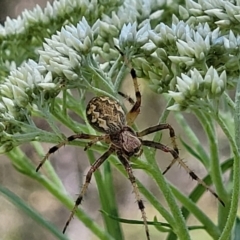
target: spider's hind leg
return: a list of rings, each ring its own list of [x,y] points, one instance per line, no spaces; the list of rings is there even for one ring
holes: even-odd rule
[[[170,165],[177,161],[180,165],[182,167],[183,167],[190,176],[192,179],[196,181],[212,194],[223,206],[225,206],[224,202],[222,200],[214,190],[213,190],[201,179],[183,162],[180,158],[178,154],[175,150],[168,147],[160,143],[154,142],[155,141],[142,140],[142,145],[143,145],[157,149],[161,150],[162,151],[170,153],[173,157],[174,159]],[[166,170],[165,171],[166,173]]]
[[[133,192],[134,190],[135,195],[138,205],[139,208],[141,212],[143,221],[144,222],[145,230],[147,238],[147,240],[150,240],[149,229],[148,230],[147,219],[146,214],[144,208],[145,210],[145,207],[141,198],[140,199],[140,194],[138,188],[135,177],[134,177],[131,165],[130,165],[128,160],[121,152],[117,152],[117,155],[119,159],[125,168],[127,172],[129,179],[130,180],[133,187]]]
[[[114,151],[114,149],[110,147],[102,156],[93,163],[86,176],[86,179],[84,184],[79,195],[78,196],[75,202],[75,204],[67,221],[64,227],[63,232],[64,234],[66,230],[74,215],[79,205],[80,205],[90,183],[92,176],[92,175],[101,165]]]

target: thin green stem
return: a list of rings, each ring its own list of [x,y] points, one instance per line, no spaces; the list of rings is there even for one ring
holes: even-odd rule
[[[190,198],[184,195],[178,190],[173,186],[171,186],[171,190],[172,190],[175,196],[188,210],[190,212],[203,224],[205,229],[208,233],[213,239],[218,239],[221,233],[218,227],[208,218],[204,212],[202,212]]]
[[[208,155],[204,149],[202,144],[200,142],[196,135],[190,126],[186,122],[186,121],[181,113],[175,113],[175,117],[177,121],[184,131],[185,134],[187,135],[188,141],[194,149],[194,150],[198,151],[198,152],[201,157],[201,161],[204,165],[206,168],[210,168],[209,167],[210,160]]]
[[[230,108],[234,111],[235,111],[235,104],[228,94],[225,92],[223,94],[225,100]]]
[[[125,64],[123,64],[120,69],[118,73],[114,84],[114,88],[116,92],[119,90],[121,84],[123,79],[124,79],[124,77],[127,67]]]
[[[161,190],[167,202],[173,217],[174,217],[175,221],[175,223],[173,227],[174,231],[180,240],[185,240],[189,239],[190,240],[190,238],[186,224],[185,220],[177,204],[174,196],[168,184],[162,174],[157,165],[155,166],[151,165],[151,167],[149,170],[150,175],[152,176]]]
[[[197,185],[195,188],[188,197],[192,202],[197,202],[203,194],[205,192],[205,188],[201,185]],[[233,162],[233,158],[230,158],[222,163],[221,166],[222,172],[224,173],[232,168]],[[190,209],[187,209],[183,204],[182,211],[183,215],[185,219],[189,219],[188,218],[192,212],[190,207]],[[207,184],[210,185],[212,182],[212,180],[209,174],[202,180]],[[177,240],[177,236],[171,232],[168,237],[167,239],[170,240]],[[181,199],[176,196],[180,201]]]
[[[216,188],[218,194],[223,197],[228,195],[224,187],[222,179],[222,174],[220,166],[220,162],[218,152],[219,150],[216,133],[215,132],[214,127],[210,127],[214,124],[210,124],[212,121],[212,117],[209,116],[200,111],[196,110],[195,111],[196,115],[200,121],[208,137],[209,147],[211,156],[210,159],[210,171],[213,183]]]
[[[159,124],[161,123],[165,123],[168,116],[170,112],[170,111],[166,109],[174,103],[174,101],[171,97],[171,99],[169,99],[164,110],[161,115],[158,122]],[[156,153],[156,149],[152,148],[150,149],[147,150],[149,151],[145,151],[144,154],[146,158],[147,162],[148,160],[150,164],[152,162],[156,163],[156,159],[155,157]],[[153,141],[158,142],[160,142],[161,141],[162,133],[161,131],[157,131],[154,136]]]
[[[170,98],[167,103],[165,108],[160,117],[158,123],[165,123],[170,112],[171,111],[167,110],[167,108],[174,104],[174,100],[171,98]],[[162,132],[161,131],[157,132],[154,136],[153,141],[160,142],[162,134]],[[155,149],[154,151],[156,151]]]
[[[232,193],[229,213],[228,216],[227,221],[224,228],[221,236],[218,240],[223,240],[230,239],[230,238],[232,231],[233,226],[234,226],[237,213],[239,199],[240,177],[239,170],[240,172],[240,162],[239,164],[240,158],[240,105],[240,81],[238,81],[235,99],[236,109],[234,118],[235,130],[235,140],[234,138],[230,133],[227,128],[227,127],[224,122],[220,117],[221,116],[216,116],[217,121],[221,127],[228,139],[232,148],[234,156],[233,173],[233,180]]]

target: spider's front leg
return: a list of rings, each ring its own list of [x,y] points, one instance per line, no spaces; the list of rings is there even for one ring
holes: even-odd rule
[[[135,94],[136,100],[136,102],[134,103],[131,98],[124,94],[120,92],[118,93],[125,98],[133,105],[129,112],[126,115],[127,123],[128,127],[132,125],[139,114],[140,113],[141,101],[141,94],[140,92],[135,69],[134,69],[129,61],[121,50],[116,46],[115,47],[123,57],[126,64],[130,69],[130,73],[133,81]]]
[[[100,136],[87,134],[81,133],[79,134],[77,134],[69,136],[66,140],[50,148],[48,152],[39,164],[37,168],[36,167],[36,172],[40,171],[39,170],[45,162],[49,157],[49,156],[55,152],[63,146],[67,144],[67,143],[72,141],[76,139],[92,140],[86,145],[85,150],[92,145],[98,141],[100,141],[105,140],[105,136]]]
[[[176,142],[175,138],[176,140],[175,132],[173,128],[170,124],[166,123],[161,123],[155,126],[150,127],[140,132],[137,132],[137,136],[140,137],[156,132],[161,131],[167,129],[169,130],[169,135],[171,139],[172,144],[174,151],[179,154],[179,150],[177,146]]]
[[[75,204],[67,221],[64,227],[63,232],[64,234],[66,230],[74,215],[79,205],[81,204],[83,197],[84,196],[92,177],[92,175],[101,165],[115,150],[114,149],[110,147],[102,156],[93,163],[88,172],[86,176],[86,179],[84,184],[82,188],[80,193],[75,202]]]
[[[120,151],[116,153],[119,159],[125,168],[127,172],[129,179],[130,180],[133,187],[133,192],[134,190],[135,195],[138,205],[139,208],[142,214],[142,218],[144,223],[146,235],[147,236],[147,240],[151,240],[150,239],[149,231],[147,223],[147,219],[145,211],[144,212],[145,207],[141,198],[140,199],[140,194],[138,188],[135,177],[134,177],[131,165],[130,166],[129,161]]]

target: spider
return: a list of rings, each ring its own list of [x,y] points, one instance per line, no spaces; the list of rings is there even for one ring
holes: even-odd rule
[[[130,158],[133,156],[139,157],[142,152],[142,146],[146,146],[161,150],[165,152],[169,153],[173,156],[173,160],[163,173],[164,174],[168,171],[175,162],[178,162],[187,172],[192,178],[202,185],[214,195],[224,207],[224,203],[217,194],[188,167],[179,157],[179,151],[175,139],[175,132],[171,125],[165,123],[161,123],[139,132],[133,130],[131,127],[140,112],[141,102],[141,93],[140,93],[135,69],[129,64],[130,70],[135,92],[136,101],[126,95],[126,94],[119,92],[119,94],[128,100],[133,106],[126,114],[118,101],[106,96],[95,97],[90,100],[86,108],[86,116],[89,123],[93,128],[99,132],[104,133],[104,135],[94,135],[82,133],[72,135],[68,137],[66,141],[60,143],[50,148],[48,152],[35,170],[38,171],[49,157],[53,153],[66,144],[76,139],[90,140],[84,149],[85,151],[94,144],[100,141],[107,143],[109,146],[108,150],[99,157],[91,166],[86,176],[85,182],[75,202],[75,204],[67,221],[64,227],[63,232],[64,234],[71,221],[87,190],[93,174],[111,154],[115,153],[127,172],[130,181],[133,187],[133,191],[135,195],[139,208],[141,212],[146,234],[147,240],[150,240],[149,230],[147,223],[147,219],[143,202],[140,195],[130,162]],[[158,142],[141,139],[146,135],[167,129],[168,129],[173,148],[171,148]],[[121,50],[117,48],[121,55],[125,57]]]

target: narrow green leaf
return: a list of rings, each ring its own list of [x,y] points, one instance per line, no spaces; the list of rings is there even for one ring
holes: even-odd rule
[[[13,204],[24,212],[30,217],[34,220],[39,224],[41,225],[46,229],[60,240],[67,240],[69,239],[52,224],[45,219],[36,211],[30,207],[21,199],[15,194],[6,188],[1,186],[0,187],[0,193],[5,197],[9,199]]]
[[[183,145],[190,154],[194,157],[202,162],[202,159],[200,155],[195,151],[193,147],[188,144],[181,138],[180,139],[180,140]]]

